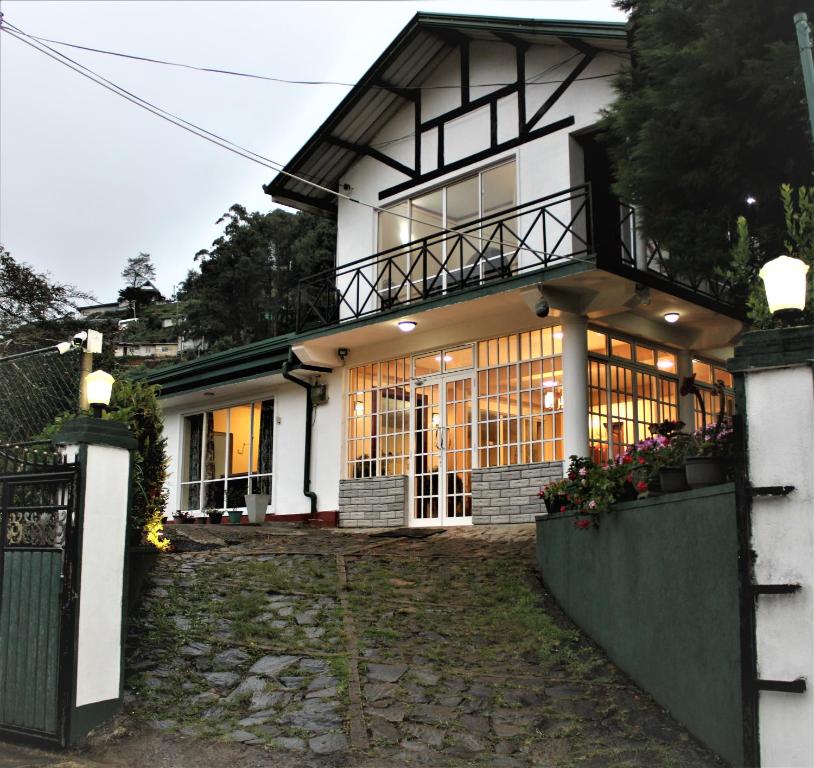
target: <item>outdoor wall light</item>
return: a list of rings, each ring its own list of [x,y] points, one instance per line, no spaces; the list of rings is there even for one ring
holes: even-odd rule
[[[674,324],[679,320],[680,316],[679,312],[669,312],[664,314],[664,319],[667,323]]]
[[[406,320],[402,320],[397,323],[399,329],[404,332],[411,332],[416,328],[417,324],[415,321]]]
[[[88,374],[85,380],[86,391],[88,404],[90,405],[96,417],[101,417],[103,410],[109,406],[112,391],[112,387],[115,380],[113,376],[100,369]]]
[[[782,318],[786,317],[790,319],[805,308],[806,298],[806,276],[809,266],[799,259],[782,255],[764,264],[759,274],[763,282],[770,311]]]

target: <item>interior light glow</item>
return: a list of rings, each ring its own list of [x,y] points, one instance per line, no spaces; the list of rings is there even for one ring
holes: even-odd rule
[[[547,380],[542,381],[541,386],[544,388],[550,388],[558,386],[558,382],[555,380],[551,379],[547,379]]]
[[[669,312],[664,315],[664,320],[669,323],[672,324],[676,323],[680,318],[680,314],[677,312]]]
[[[672,369],[674,364],[672,359],[668,358],[659,358],[657,365],[658,369]]]
[[[415,321],[406,320],[402,320],[397,323],[399,329],[404,332],[411,332],[416,328],[417,324]]]
[[[552,409],[554,406],[554,391],[549,391],[544,394],[544,407],[547,409]]]
[[[453,358],[451,355],[447,354],[446,353],[443,357],[443,361],[446,363],[452,362]],[[434,357],[435,361],[440,362],[441,362],[441,356],[440,354]]]
[[[363,415],[365,410],[363,401],[357,400],[354,408],[356,415]]]
[[[564,335],[562,331],[555,331],[553,334],[553,338],[556,339],[562,339]]]

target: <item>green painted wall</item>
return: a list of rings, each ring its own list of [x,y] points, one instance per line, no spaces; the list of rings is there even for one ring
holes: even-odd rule
[[[599,529],[576,530],[573,515],[541,516],[537,521],[537,558],[544,582],[565,612],[603,647],[614,662],[707,745],[733,765],[743,765],[742,743],[737,545],[734,487],[729,484],[615,505],[613,511],[602,516]]]

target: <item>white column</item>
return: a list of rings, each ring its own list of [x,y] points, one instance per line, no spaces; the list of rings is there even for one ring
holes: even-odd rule
[[[564,446],[564,454],[566,458],[571,455],[588,456],[588,361],[587,338],[587,317],[564,314],[562,318],[563,338]]]
[[[684,431],[693,431],[695,428],[695,414],[694,409],[695,401],[694,396],[681,397],[679,394],[679,399],[678,418],[685,423]],[[678,353],[677,358],[677,374],[679,378],[679,387],[684,379],[692,375],[692,354],[688,351],[683,351]]]

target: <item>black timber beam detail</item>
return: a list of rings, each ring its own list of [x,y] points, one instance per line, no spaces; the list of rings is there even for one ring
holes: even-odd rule
[[[531,130],[534,126],[551,108],[591,62],[595,55],[595,50],[585,54],[563,81],[538,109],[525,126],[525,130]]]
[[[461,106],[469,104],[470,98],[470,42],[469,38],[465,38],[461,43],[459,48],[460,60]]]
[[[754,682],[758,690],[801,694],[806,692],[806,680],[802,677],[792,681],[785,681],[765,679],[758,679]]]
[[[417,89],[398,86],[396,86],[382,79],[378,79],[371,84],[371,86],[387,90],[396,95],[397,95],[406,100],[415,103],[418,99],[418,94]]]
[[[575,37],[559,36],[559,38],[562,42],[587,56],[595,56],[599,51],[599,49],[580,39]]]
[[[348,142],[337,137],[330,136],[325,139],[330,143],[341,148],[349,150],[361,155],[366,155],[387,165],[404,174],[411,178],[415,178],[417,174],[416,170],[412,169],[387,155],[371,147]]]
[[[444,175],[490,157],[499,153],[516,147],[538,138],[571,126],[575,123],[574,115],[542,127],[523,136],[506,141],[439,168],[433,171],[418,176],[414,179],[383,190],[379,193],[379,201],[383,199]]]
[[[445,113],[420,124],[421,130],[426,131],[474,111],[492,102],[516,92],[518,88],[517,84],[515,83],[500,88],[490,93],[470,101],[466,104],[448,111]]]
[[[790,485],[784,485],[782,486],[753,486],[748,489],[752,497],[769,496],[785,496],[794,491],[796,486]]]
[[[801,585],[797,583],[792,583],[788,584],[756,584],[752,585],[752,591],[753,595],[793,594],[799,592],[801,589]]]

